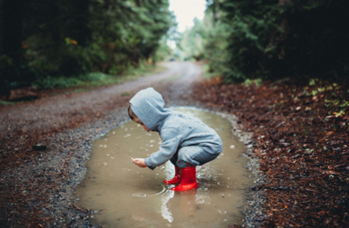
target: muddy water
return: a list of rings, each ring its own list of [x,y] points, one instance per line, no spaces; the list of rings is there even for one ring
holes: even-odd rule
[[[157,132],[148,133],[140,128],[137,124],[131,121],[118,128],[111,131],[105,136],[95,141],[90,158],[87,164],[88,171],[84,180],[80,185],[76,194],[80,200],[78,205],[83,208],[88,208],[94,210],[100,210],[98,214],[94,215],[93,222],[97,225],[104,227],[134,228],[165,227],[227,227],[234,224],[241,224],[242,216],[240,207],[244,204],[246,188],[252,185],[251,173],[246,169],[247,159],[242,154],[244,149],[242,143],[232,136],[230,122],[219,115],[193,109],[180,108],[175,111],[178,111],[192,115],[200,119],[205,123],[216,130],[223,142],[223,151],[217,159],[202,166],[197,167],[197,176],[198,188],[193,190],[178,192],[168,190],[175,185],[165,185],[162,181],[173,176],[174,166],[169,162],[153,170],[146,168],[140,168],[131,162],[131,157],[145,157],[158,150],[161,140]]]

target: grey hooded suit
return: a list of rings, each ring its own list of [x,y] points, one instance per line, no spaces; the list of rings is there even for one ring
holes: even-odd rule
[[[147,88],[137,93],[130,101],[132,110],[135,114],[149,130],[159,132],[162,142],[158,151],[154,152],[147,158],[145,160],[146,165],[151,169],[152,169],[163,164],[169,160],[175,165],[181,168],[184,168],[188,166],[194,166],[201,165],[216,158],[222,150],[222,143],[220,138],[215,131],[197,119],[171,110],[163,107],[165,104],[160,94],[152,88]]]

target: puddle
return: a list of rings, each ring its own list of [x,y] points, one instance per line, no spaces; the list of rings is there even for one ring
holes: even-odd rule
[[[245,203],[245,189],[252,185],[251,173],[246,169],[247,159],[243,156],[244,146],[231,133],[231,123],[219,115],[194,109],[178,108],[177,111],[193,115],[217,131],[223,142],[223,151],[218,158],[202,166],[197,166],[197,176],[198,188],[193,190],[178,192],[174,192],[169,189],[175,185],[166,185],[161,182],[165,179],[172,178],[174,171],[173,165],[169,162],[152,171],[148,168],[140,168],[131,162],[131,157],[146,157],[157,150],[161,141],[157,132],[148,133],[140,128],[137,124],[131,121],[116,129],[112,130],[105,136],[94,142],[90,158],[87,164],[87,173],[83,181],[79,186],[75,196],[80,199],[78,207],[101,211],[93,216],[92,223],[102,227],[118,227],[122,228],[139,227],[147,228],[152,227],[226,227],[236,224],[241,224],[243,217],[240,207]]]

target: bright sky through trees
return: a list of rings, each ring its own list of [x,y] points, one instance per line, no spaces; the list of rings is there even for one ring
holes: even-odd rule
[[[180,32],[184,32],[186,28],[190,29],[193,25],[193,21],[195,17],[199,19],[200,20],[202,20],[204,16],[204,12],[206,8],[206,0],[169,0],[170,6],[169,5],[169,10],[174,12],[175,17],[176,15],[176,20],[178,24],[178,31]],[[173,49],[175,46],[174,42],[169,42],[169,44]]]
[[[196,16],[199,20],[202,20],[204,16],[204,12],[206,8],[206,1],[204,0],[169,0],[170,6],[169,5],[169,10],[174,12],[178,26],[178,30],[179,32],[183,32],[187,26],[189,28],[193,26],[193,20]]]

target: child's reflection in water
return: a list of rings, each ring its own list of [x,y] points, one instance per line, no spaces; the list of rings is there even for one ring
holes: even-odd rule
[[[175,211],[179,210],[181,214],[187,217],[194,215],[194,214],[196,210],[196,199],[197,189],[186,190],[188,191],[177,192],[175,193],[175,197],[172,197],[168,203],[170,207],[169,209],[170,213],[173,209]],[[150,210],[146,208],[138,207],[133,210],[132,214],[132,218],[137,221],[155,220],[157,217],[160,219],[159,215],[162,216],[160,214],[155,211],[157,210]],[[173,218],[174,221],[177,218]],[[179,199],[180,197],[180,201],[179,203]]]

